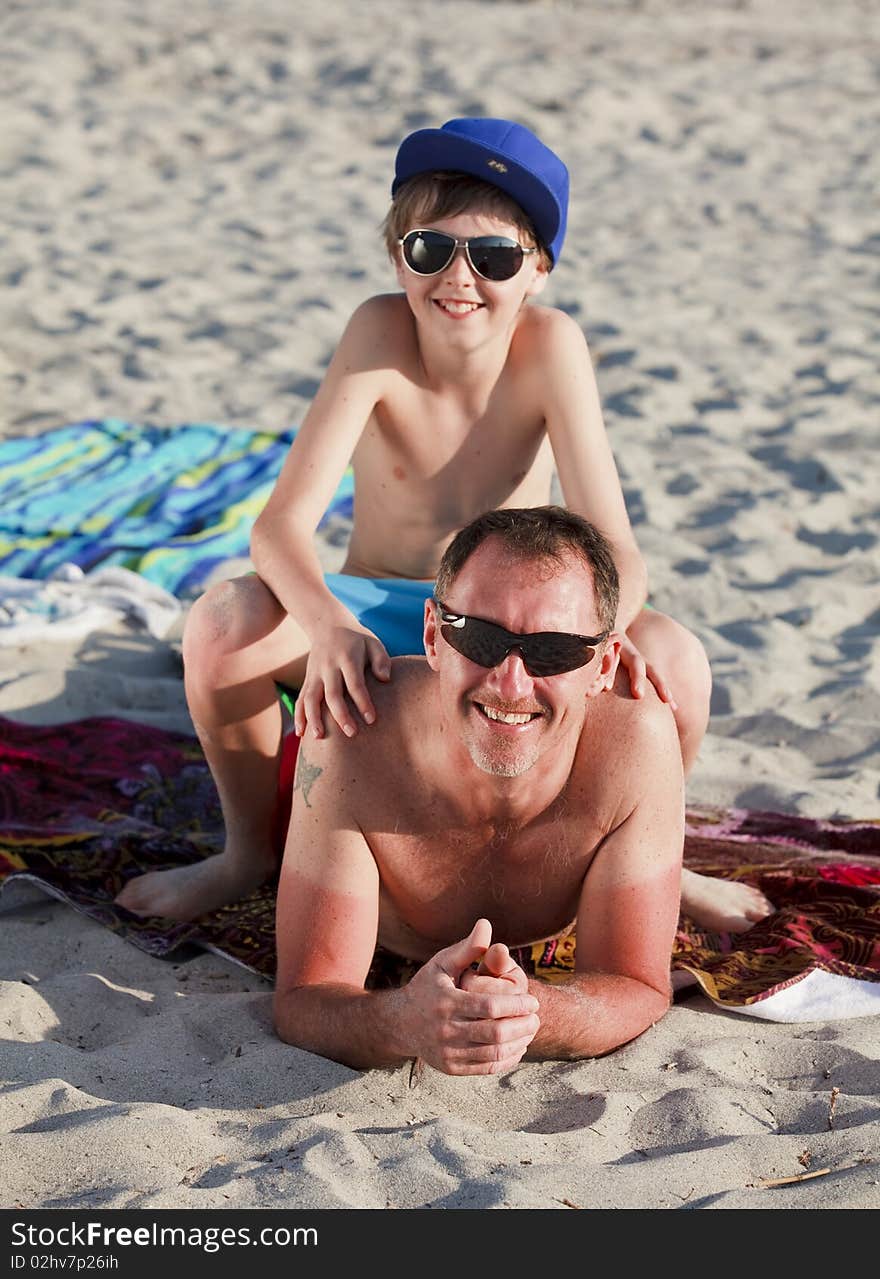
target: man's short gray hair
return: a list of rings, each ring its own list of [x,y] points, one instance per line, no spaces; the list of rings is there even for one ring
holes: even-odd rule
[[[567,554],[571,554],[582,560],[592,574],[600,627],[604,632],[614,628],[619,600],[619,579],[609,542],[595,526],[576,514],[560,506],[548,505],[529,508],[503,508],[487,512],[477,517],[456,534],[442,558],[435,585],[435,597],[445,601],[452,585],[468,559],[488,537],[498,537],[509,552],[517,557],[561,564]]]

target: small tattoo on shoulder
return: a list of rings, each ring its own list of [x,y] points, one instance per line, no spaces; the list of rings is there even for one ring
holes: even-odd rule
[[[312,765],[306,759],[302,745],[299,751],[295,772],[294,791],[301,790],[306,807],[311,807],[309,796],[312,786],[324,770],[320,767]]]

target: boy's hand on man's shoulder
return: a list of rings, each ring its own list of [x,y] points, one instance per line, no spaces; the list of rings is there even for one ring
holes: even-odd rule
[[[668,704],[673,711],[678,708],[670,689],[663,677],[654,665],[647,662],[633,642],[624,634],[621,638],[619,654],[619,663],[628,677],[632,696],[637,699],[643,698],[649,686],[653,686],[660,700]]]
[[[322,738],[325,734],[325,709],[347,737],[354,737],[358,730],[358,717],[352,709],[352,704],[365,724],[375,723],[376,711],[367,687],[366,669],[384,683],[391,679],[391,660],[384,646],[378,638],[365,628],[335,626],[324,635],[315,637],[308,660],[306,674],[295,707],[294,730],[302,738],[310,727],[315,738]]]

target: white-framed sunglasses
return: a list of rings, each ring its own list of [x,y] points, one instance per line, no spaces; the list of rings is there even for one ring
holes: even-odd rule
[[[525,256],[537,253],[537,248],[521,246],[517,241],[503,235],[481,235],[462,239],[436,230],[413,229],[398,240],[405,265],[414,273],[423,276],[437,275],[448,267],[459,247],[463,248],[471,268],[481,277],[492,282],[506,281],[514,277],[521,269]]]

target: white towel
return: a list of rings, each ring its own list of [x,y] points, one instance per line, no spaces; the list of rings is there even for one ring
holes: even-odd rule
[[[75,638],[123,617],[162,639],[182,612],[181,602],[168,592],[136,573],[121,567],[104,567],[85,573],[75,563],[62,564],[48,579],[25,579],[0,575],[0,646],[20,645],[34,639]]]

